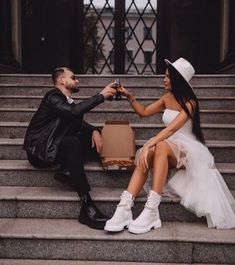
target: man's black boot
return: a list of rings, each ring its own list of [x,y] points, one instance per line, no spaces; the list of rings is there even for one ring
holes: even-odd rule
[[[85,194],[80,197],[81,199],[81,204],[82,202],[80,213],[78,220],[81,223],[86,225],[91,228],[101,230],[103,230],[106,222],[109,218],[104,215],[96,206],[92,200],[89,194]]]
[[[58,170],[54,176],[54,179],[58,181],[71,187],[71,188],[75,188],[76,187],[76,183],[75,182],[71,176],[68,170],[64,168],[62,168]]]

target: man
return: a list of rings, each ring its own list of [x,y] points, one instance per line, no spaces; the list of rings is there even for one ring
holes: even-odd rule
[[[102,214],[95,205],[89,194],[90,188],[84,169],[84,159],[89,152],[96,151],[96,154],[100,152],[102,144],[101,136],[99,130],[83,120],[83,115],[101,103],[106,99],[114,96],[116,90],[111,87],[113,83],[108,85],[99,93],[77,104],[71,98],[73,92],[77,92],[79,83],[71,69],[64,67],[54,69],[52,77],[55,88],[47,92],[42,101],[38,109],[31,120],[25,136],[23,149],[26,150],[29,162],[36,168],[42,168],[57,164],[61,164],[63,168],[69,171],[67,178],[62,180],[73,186],[76,190],[82,202],[79,218],[79,222],[83,223],[92,228],[99,229],[103,229],[106,221],[107,217]],[[61,174],[57,174],[57,179],[61,177]]]

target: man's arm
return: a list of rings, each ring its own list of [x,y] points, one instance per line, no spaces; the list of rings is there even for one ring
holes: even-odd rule
[[[59,116],[74,116],[83,114],[90,111],[92,109],[98,105],[104,102],[104,97],[102,94],[98,94],[91,97],[81,102],[76,104],[76,103],[69,104],[66,97],[62,94],[57,92],[50,95],[49,96],[47,100],[51,107],[52,111],[56,112]]]
[[[82,128],[81,126],[82,131],[84,131],[90,134],[91,135],[94,130],[97,130],[99,132],[101,131],[96,127],[90,124],[85,121],[82,122]]]
[[[47,102],[51,105],[52,111],[54,111],[60,116],[70,116],[83,114],[90,111],[92,109],[98,105],[104,102],[104,100],[111,96],[113,96],[116,92],[116,90],[111,86],[115,83],[111,83],[105,87],[100,93],[93,96],[88,99],[76,104],[75,103],[69,104],[67,101],[66,96],[61,93],[57,92],[50,94],[47,99]]]
[[[102,139],[100,130],[96,127],[95,127],[88,123],[84,121],[83,120],[82,127],[82,131],[86,133],[85,134],[90,136],[91,137],[92,147],[92,148],[95,147],[98,154],[99,153],[100,153],[102,146]]]

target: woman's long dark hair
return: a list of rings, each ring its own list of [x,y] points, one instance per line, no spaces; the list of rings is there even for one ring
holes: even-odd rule
[[[193,122],[193,126],[192,130],[194,135],[195,135],[197,140],[204,144],[205,142],[204,136],[202,132],[200,124],[199,105],[198,100],[192,89],[188,84],[176,70],[170,65],[168,65],[168,69],[171,83],[171,86],[172,90],[171,91],[177,101],[187,114],[192,120]],[[191,114],[187,106],[186,107],[186,102],[189,102],[191,105],[193,110],[193,114],[191,116]]]

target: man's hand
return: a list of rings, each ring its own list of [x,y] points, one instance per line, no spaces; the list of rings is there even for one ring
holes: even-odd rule
[[[111,87],[116,83],[114,82],[112,83],[111,83],[104,88],[104,89],[99,93],[103,95],[105,99],[110,98],[108,97],[113,97],[116,93],[117,92],[116,89],[115,89]]]
[[[92,134],[92,140],[91,138],[92,142],[92,148],[95,147],[96,147],[97,153],[99,154],[101,150],[102,146],[102,138],[100,134],[97,130],[94,130]]]

